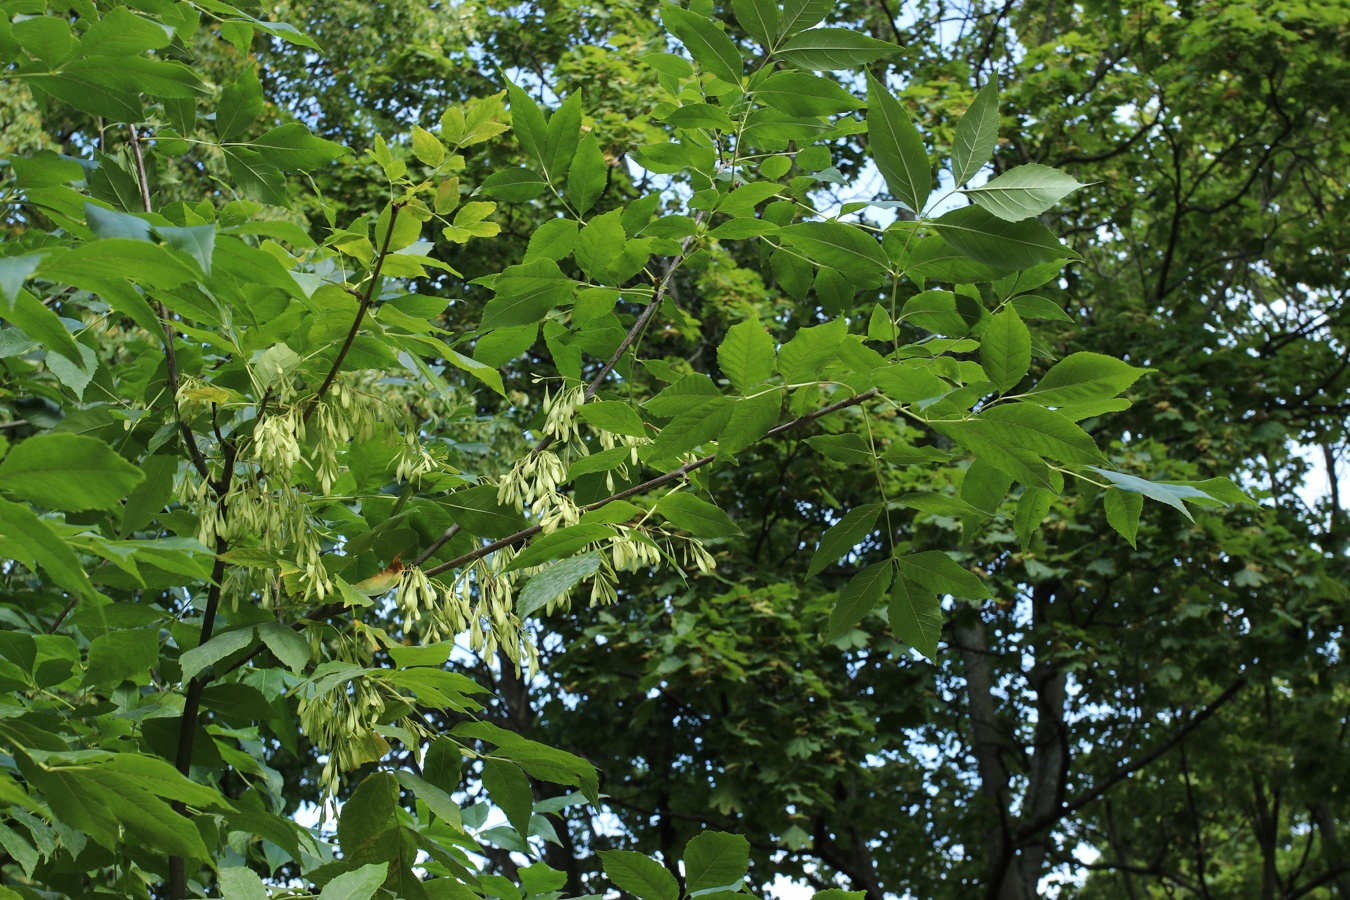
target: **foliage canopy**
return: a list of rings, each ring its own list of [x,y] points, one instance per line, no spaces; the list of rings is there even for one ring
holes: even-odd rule
[[[1294,167],[1306,183],[1284,202],[1269,161],[1319,120],[1284,108],[1277,81],[1312,64],[1295,56],[1266,79],[1229,81],[1279,111],[1272,135],[1253,125],[1227,149],[1218,101],[1178,76],[1188,126],[1170,128],[1176,101],[1140,87],[1147,64],[1251,42],[1236,54],[1292,40],[1260,16],[1170,31],[1163,3],[1133,12],[1167,48],[1125,48],[1116,23],[1072,52],[1099,52],[1106,91],[1047,63],[1063,21],[1030,3],[1016,41],[984,24],[975,81],[874,9],[801,0],[512,9],[385,4],[263,9],[209,0],[110,3],[4,0],[0,36],[7,132],[0,290],[0,454],[1,618],[0,896],[570,898],[617,888],[642,900],[753,894],[780,872],[820,889],[950,896],[981,882],[991,897],[1027,898],[1080,841],[1142,870],[1151,803],[1169,804],[1174,781],[1115,821],[1107,793],[1175,747],[1191,795],[1185,738],[1256,681],[1275,693],[1315,686],[1309,719],[1256,711],[1233,743],[1307,727],[1344,688],[1329,674],[1343,536],[1312,545],[1271,463],[1271,506],[1258,506],[1224,476],[1299,439],[1336,446],[1337,340],[1311,301],[1271,331],[1273,284],[1335,293],[1329,225],[1286,234],[1262,221],[1286,202],[1325,223],[1335,175]],[[1327,861],[1286,893],[1334,881],[1339,809],[1310,789],[1282,824],[1275,766],[1253,765],[1261,882],[1279,884],[1283,834],[1316,824]],[[1195,365],[1195,334],[1218,334],[1204,350],[1238,366],[1293,344],[1305,357],[1273,373],[1268,435],[1226,421],[1218,394],[1241,389]],[[1196,860],[1138,873],[1165,887],[1251,873],[1205,874],[1205,833],[1231,827],[1192,808]],[[1133,167],[1171,152],[1164,188],[1112,205]],[[1264,585],[1290,598],[1278,622],[1252,623],[1239,596]],[[1206,226],[1288,242],[1204,256]],[[1001,100],[994,47],[1029,71]],[[1049,112],[1071,94],[1101,132]],[[1346,25],[1321,9],[1300,12],[1312,34]],[[1164,255],[1133,271],[1119,260],[1155,247]],[[1194,287],[1217,265],[1228,275],[1207,297]],[[1288,367],[1336,374],[1310,386]]]

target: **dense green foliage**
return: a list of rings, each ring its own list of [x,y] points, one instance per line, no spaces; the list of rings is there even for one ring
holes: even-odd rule
[[[562,897],[622,891],[644,900],[760,895],[780,876],[810,884],[820,895],[1031,898],[1056,881],[1079,896],[1348,896],[1344,661],[1346,519],[1336,485],[1350,386],[1343,305],[1348,33],[1344,3],[907,5],[809,0],[659,3],[229,5],[218,0],[0,0],[3,244],[0,254],[0,685],[0,897]],[[1308,505],[1308,450],[1321,456],[1331,488]]]

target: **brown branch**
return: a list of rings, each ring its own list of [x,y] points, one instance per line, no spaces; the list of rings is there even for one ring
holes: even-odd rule
[[[714,454],[699,458],[673,470],[588,505],[580,507],[581,512],[588,512],[684,478],[691,472],[713,462],[718,457]],[[433,577],[531,537],[542,531],[542,526],[535,525],[483,546],[454,559],[425,571],[426,575]],[[836,411],[862,403],[878,394],[878,389],[874,389],[834,403],[770,430],[760,440],[773,437]]]
[[[199,723],[202,692],[211,679],[210,674],[199,674],[188,683],[180,725],[175,762],[177,770],[185,777],[189,777],[195,734]],[[225,538],[217,536],[215,542],[216,557],[212,570],[198,643],[199,647],[211,639],[224,581],[226,562],[224,554],[230,549]],[[175,855],[170,857],[170,900],[184,900],[188,896],[186,862],[184,857]],[[237,450],[233,444],[224,443],[225,463],[220,483],[212,485],[222,502],[229,491],[233,477]],[[186,815],[186,804],[176,800],[172,806],[179,815]],[[221,513],[223,518],[227,510],[222,506]]]
[[[390,221],[366,288],[362,295],[356,316],[343,344],[330,370],[306,409],[303,418],[307,421],[322,398],[335,380],[358,333],[364,317],[372,302],[383,264],[387,256],[397,218],[405,203],[398,201],[390,204]]]
[[[1193,716],[1182,726],[1157,747],[1126,765],[1116,768],[1112,773],[1088,790],[1051,812],[1025,825],[1014,838],[1014,843],[1018,844],[1099,798],[1121,781],[1160,758],[1231,700],[1244,688],[1248,680],[1244,676],[1239,678],[1213,701]]]

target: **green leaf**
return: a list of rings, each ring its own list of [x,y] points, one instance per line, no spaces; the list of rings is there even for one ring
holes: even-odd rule
[[[736,324],[730,328],[718,349],[718,362],[723,372],[734,387],[744,395],[749,388],[770,377],[773,373],[775,365],[775,346],[773,340],[764,330],[757,317]]]
[[[296,630],[278,622],[265,622],[258,625],[258,635],[266,646],[282,663],[294,673],[300,674],[311,659],[311,649],[309,642]]]
[[[836,6],[832,0],[784,0],[778,33],[782,36],[794,34],[817,24]]]
[[[771,46],[778,34],[778,7],[775,0],[733,0],[732,5],[738,24],[749,34],[765,47]]]
[[[492,286],[497,295],[485,305],[481,327],[485,330],[538,323],[549,310],[570,300],[574,283],[563,275],[556,263],[550,260],[537,260],[528,264],[510,267],[497,277]]]
[[[537,566],[555,559],[560,559],[571,555],[589,544],[605,540],[615,535],[614,529],[608,526],[596,524],[576,524],[536,539],[509,563],[505,571],[513,571],[517,569]]]
[[[268,894],[264,885],[259,876],[250,869],[236,866],[229,868],[222,868],[219,873],[219,884],[223,900],[267,900]]]
[[[451,349],[448,353],[441,353],[442,358],[455,367],[467,372],[501,396],[505,396],[505,386],[501,375],[494,367],[468,356],[461,354]]]
[[[68,545],[26,505],[0,499],[0,555],[19,562],[33,570],[40,566],[57,585],[75,595],[88,596],[95,592],[83,567]]]
[[[612,433],[644,438],[648,436],[647,431],[637,411],[626,403],[619,401],[595,401],[583,405],[578,412],[579,417],[584,421],[602,430]]]
[[[870,534],[882,510],[882,504],[869,504],[853,508],[823,534],[819,545],[813,556],[808,569],[807,577],[812,577],[852,551]]]
[[[808,328],[799,328],[795,335],[780,350],[778,356],[778,370],[790,385],[817,379],[823,367],[838,354],[838,349],[848,334],[848,325],[842,316],[835,320]]]
[[[1139,525],[1143,502],[1142,494],[1128,491],[1117,487],[1110,487],[1103,495],[1104,507],[1108,523],[1130,543],[1131,547],[1137,549],[1136,537]]]
[[[286,181],[278,167],[265,161],[260,153],[239,147],[226,147],[224,153],[227,168],[234,182],[245,196],[275,206],[286,206]]]
[[[966,500],[935,492],[908,492],[897,497],[894,502],[903,506],[934,515],[952,517],[963,517],[976,520],[988,519],[989,513]]]
[[[749,842],[745,837],[721,832],[704,832],[689,841],[684,854],[684,866],[686,882],[686,892],[692,895],[704,891],[720,888],[736,889],[748,870]]]
[[[527,777],[515,763],[490,758],[483,761],[482,782],[492,800],[506,815],[508,820],[522,838],[528,837],[530,820],[533,810],[533,794]]]
[[[414,156],[424,165],[434,168],[438,167],[444,160],[446,153],[445,145],[437,137],[427,130],[415,125],[411,137],[412,148]]]
[[[944,553],[937,551],[926,551],[901,557],[898,561],[901,576],[929,590],[943,594],[949,594],[971,600],[985,599],[991,596],[981,580],[958,564]]]
[[[701,65],[704,70],[733,85],[740,86],[743,69],[743,60],[734,42],[708,18],[663,1],[660,8],[662,22],[666,29],[684,44],[691,56]]]
[[[950,291],[930,290],[918,294],[908,299],[901,310],[900,319],[936,334],[958,337],[966,334],[968,330],[968,322],[957,312],[956,295]]]
[[[341,809],[337,828],[339,844],[345,859],[356,865],[385,863],[401,856],[399,822],[397,817],[399,789],[396,777],[390,772],[375,772],[361,781]]]
[[[602,195],[608,179],[609,169],[602,153],[597,139],[593,133],[588,133],[581,138],[568,175],[567,195],[579,214],[584,215]]]
[[[192,258],[172,248],[143,241],[115,238],[94,241],[62,253],[54,252],[45,257],[39,271],[44,277],[63,282],[83,279],[106,280],[117,277],[127,278],[154,290],[170,290],[184,284],[200,280],[202,273]]]
[[[785,242],[801,250],[817,263],[847,272],[850,280],[858,287],[867,288],[879,286],[890,276],[889,264],[879,242],[866,232],[856,227],[836,222],[805,222],[789,226],[777,232]]]
[[[836,640],[855,626],[875,607],[890,584],[894,573],[894,568],[891,559],[868,567],[853,577],[841,591],[831,614],[825,640],[829,642]]]
[[[480,485],[453,492],[440,503],[448,509],[453,521],[469,533],[488,538],[500,538],[514,533],[527,526],[519,511],[500,505],[497,500],[497,487],[489,485]]]
[[[1037,164],[1028,164],[1013,168],[991,181],[977,188],[967,188],[963,192],[981,206],[999,218],[1011,222],[1016,222],[1046,211],[1065,196],[1084,186],[1070,176],[1058,170]]]
[[[202,645],[182,653],[179,659],[183,681],[188,681],[210,666],[221,660],[250,646],[253,640],[254,628],[244,627],[216,635]]]
[[[701,373],[693,373],[679,377],[675,382],[645,403],[645,407],[654,415],[666,417],[675,416],[695,409],[704,404],[710,399],[727,399],[719,391],[709,376]]]
[[[513,130],[522,150],[542,166],[545,166],[545,152],[547,144],[547,128],[543,113],[533,99],[522,89],[508,79],[507,81]]]
[[[488,333],[477,339],[474,346],[474,358],[490,366],[499,367],[526,354],[534,344],[539,332],[538,324],[531,323],[523,325],[497,329]]]
[[[621,221],[622,211],[615,210],[591,219],[581,231],[575,249],[575,257],[582,270],[592,277],[601,280],[607,280],[623,252],[627,239]]]
[[[1179,511],[1189,519],[1194,519],[1182,500],[1208,502],[1215,502],[1215,498],[1193,485],[1171,482],[1154,482],[1135,476],[1089,465],[1088,468],[1104,476],[1118,488],[1124,491],[1140,494],[1163,503]]]
[[[968,422],[933,422],[933,427],[940,433],[950,438],[972,453],[977,459],[984,460],[1025,485],[1055,489],[1048,465],[1036,452],[1023,447],[1006,445],[1007,436],[996,429],[981,427],[978,421]]]
[[[126,680],[142,679],[156,666],[159,656],[159,644],[157,632],[149,629],[111,631],[94,639],[91,643],[82,686],[101,685],[115,686]]]
[[[458,805],[449,793],[406,770],[400,770],[395,774],[401,786],[409,790],[419,799],[423,801],[436,816],[458,831],[463,831],[462,814]]]
[[[447,793],[452,793],[458,789],[461,778],[461,765],[462,755],[458,744],[446,737],[438,737],[433,739],[428,747],[422,766],[422,775],[427,782]]]
[[[1055,497],[1054,493],[1043,488],[1028,487],[1019,499],[1016,513],[1014,517],[1014,528],[1024,552],[1029,550],[1031,539],[1043,521]]]
[[[1070,322],[1075,320],[1057,304],[1041,296],[1027,295],[1014,298],[1010,303],[1024,319],[1039,319]]]
[[[249,148],[260,155],[265,163],[272,165],[283,171],[309,171],[327,165],[348,152],[342,145],[319,138],[311,133],[303,124],[289,123],[277,127],[248,143]]]
[[[69,56],[76,43],[69,24],[64,19],[57,16],[34,15],[24,17],[12,23],[12,36],[26,51],[50,66],[54,67]]]
[[[150,241],[151,227],[147,220],[135,215],[114,210],[108,210],[87,201],[84,205],[87,223],[94,234],[100,238],[121,238],[132,240]]]
[[[778,56],[800,68],[816,70],[838,70],[849,69],[884,58],[899,50],[896,45],[879,40],[850,29],[840,28],[816,28],[798,34],[787,41],[777,52]]]
[[[1116,358],[1092,352],[1077,352],[1059,361],[1024,395],[1026,399],[1043,406],[1070,406],[1110,399],[1127,389],[1141,376],[1152,370],[1134,367]]]
[[[679,900],[680,888],[673,875],[660,863],[638,852],[621,850],[605,850],[599,852],[605,873],[617,887],[632,894],[640,900]]]
[[[169,37],[161,26],[147,18],[136,15],[126,8],[112,8],[90,25],[79,45],[78,55],[128,56],[166,47],[169,43]]]
[[[793,116],[825,116],[848,112],[863,107],[864,103],[830,79],[802,72],[781,72],[770,77],[755,90],[755,96],[764,104]]]
[[[94,437],[63,433],[37,435],[15,445],[0,465],[0,488],[40,506],[71,511],[106,509],[116,504],[144,479],[143,472],[118,454],[109,445]]]
[[[0,300],[6,309],[12,308],[25,280],[35,271],[42,261],[44,254],[34,253],[25,255],[0,257]]]
[[[977,262],[1003,269],[1020,269],[1058,259],[1072,259],[1078,256],[1061,243],[1046,227],[1035,221],[1009,222],[997,218],[977,205],[950,211],[931,223],[952,246]]]
[[[860,434],[850,432],[836,435],[818,435],[806,439],[806,443],[827,458],[845,464],[871,466],[875,458],[870,445]]]
[[[1063,415],[1028,403],[1016,403],[990,407],[980,412],[979,416],[970,424],[971,428],[1008,448],[1019,448],[1046,457],[1072,463],[1089,463],[1101,460],[1101,454],[1091,436]]]
[[[263,97],[261,84],[253,68],[249,67],[243,71],[239,77],[222,91],[221,99],[216,112],[216,132],[221,141],[227,141],[244,132],[257,118],[263,110]]]
[[[975,459],[969,466],[962,481],[961,488],[961,498],[985,513],[992,514],[996,513],[1012,484],[1012,477],[982,459]]]
[[[664,121],[677,128],[690,129],[704,129],[728,132],[734,129],[733,121],[722,108],[708,103],[691,103],[674,110],[664,117]]]
[[[733,413],[733,399],[723,396],[683,398],[689,401],[687,406],[662,428],[651,448],[649,461],[668,460],[719,438],[729,423]]]
[[[718,439],[719,444],[718,451],[721,458],[729,458],[759,440],[777,423],[781,409],[782,396],[781,391],[776,390],[736,401],[732,407],[731,416]]]
[[[891,628],[896,637],[918,651],[931,662],[935,661],[938,641],[941,635],[942,621],[941,601],[936,591],[926,589],[902,576],[896,578],[892,587],[888,608],[888,617]]]
[[[738,536],[743,533],[722,509],[687,492],[679,492],[663,496],[654,509],[676,526],[697,537],[713,538]]]
[[[581,123],[581,91],[573,91],[549,119],[546,130],[546,138],[543,167],[550,182],[560,184],[570,168],[579,146]]]
[[[520,592],[517,599],[517,616],[522,620],[532,615],[597,571],[602,563],[597,553],[589,553],[552,564],[533,576]]]
[[[386,881],[389,866],[388,862],[366,864],[352,871],[338,875],[329,881],[318,896],[318,900],[370,900]]]
[[[992,79],[981,88],[956,127],[953,143],[952,165],[954,184],[959,187],[963,185],[981,169],[992,157],[997,141],[999,126],[997,81]]]
[[[187,227],[157,226],[153,230],[165,244],[190,257],[196,262],[206,276],[210,278],[212,261],[217,230],[214,224]]]
[[[889,398],[902,403],[916,403],[938,397],[951,390],[951,386],[931,373],[926,366],[909,363],[902,363],[894,365],[879,367],[872,371],[871,376],[879,389]]]
[[[9,322],[29,338],[39,343],[50,352],[58,353],[76,366],[83,367],[84,356],[80,349],[81,345],[75,342],[59,316],[26,290],[20,289],[5,317]]]
[[[981,337],[980,362],[990,381],[1003,393],[1015,386],[1025,377],[1030,367],[1032,353],[1031,334],[1013,307],[1007,307],[991,319]]]
[[[54,814],[67,826],[85,833],[110,850],[122,839],[141,850],[158,851],[202,860],[210,857],[193,822],[175,811],[161,796],[201,806],[202,792],[219,804],[219,795],[186,781],[163,762],[129,754],[118,754],[105,761],[91,760],[68,765],[20,764],[25,777],[42,792]],[[155,767],[118,765],[122,758],[137,759],[145,763],[157,763]],[[178,780],[154,777],[156,771],[170,771]]]
[[[481,183],[480,190],[491,197],[508,202],[523,202],[535,199],[547,189],[548,183],[541,175],[527,167],[500,170],[491,174]]]
[[[565,218],[555,218],[545,222],[537,228],[529,240],[524,262],[528,263],[536,259],[544,259],[559,261],[570,255],[575,247],[579,231],[578,223],[574,220]]]
[[[893,196],[917,214],[921,214],[931,193],[933,177],[923,140],[904,108],[892,95],[886,86],[879,82],[868,73],[868,110],[866,120],[868,125],[869,149]]]

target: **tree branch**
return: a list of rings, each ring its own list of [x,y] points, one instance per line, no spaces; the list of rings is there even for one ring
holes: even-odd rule
[[[361,297],[359,307],[351,327],[329,371],[306,409],[303,417],[306,422],[336,378],[357,335],[365,315],[373,300],[383,264],[389,252],[389,248],[398,216],[404,205],[401,201],[391,202],[389,224],[365,290]]]
[[[1040,831],[1099,798],[1121,781],[1160,758],[1231,700],[1246,686],[1247,679],[1244,675],[1238,679],[1213,701],[1193,716],[1181,727],[1156,748],[1126,765],[1118,767],[1108,776],[1088,790],[1051,812],[1023,826],[1014,838],[1014,843],[1019,844]]]
[[[589,512],[614,502],[632,497],[685,477],[688,473],[711,463],[717,458],[715,453],[695,460],[680,467],[603,499],[579,508],[584,512]],[[468,553],[425,571],[426,576],[435,576],[473,561],[505,547],[511,546],[541,532],[543,526],[535,525],[478,548]],[[879,391],[875,388],[834,403],[768,431],[761,440],[780,434],[838,410],[857,405],[877,395]]]
[[[180,431],[188,451],[193,466],[204,480],[209,480],[210,476],[206,461],[189,426],[182,418],[178,411],[177,404],[180,382],[180,375],[174,347],[175,334],[171,315],[160,301],[154,300],[157,313],[163,324],[168,388],[173,409],[172,413],[178,421]],[[135,125],[129,125],[130,142],[136,167],[142,202],[146,213],[153,212],[147,174],[138,132]]]

